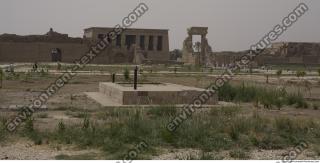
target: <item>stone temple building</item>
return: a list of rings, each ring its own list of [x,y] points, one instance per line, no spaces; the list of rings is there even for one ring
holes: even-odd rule
[[[271,47],[265,50],[267,51],[262,56],[257,58],[257,61],[259,65],[272,64],[298,64],[315,65],[320,64],[320,43],[302,42],[276,42],[278,43],[273,43]]]
[[[320,65],[320,43],[304,42],[275,42],[277,43],[272,43],[271,47],[265,49],[262,54],[259,54],[252,63],[254,67],[258,66],[269,65],[285,65],[294,64],[311,65],[309,66],[316,65]],[[249,49],[245,51],[235,52],[213,52],[213,60],[214,64],[218,67],[225,67],[231,64],[234,64],[236,60],[237,60],[242,56],[249,53]]]
[[[116,40],[111,41],[112,47],[112,52],[110,60],[114,63],[142,63],[146,61],[153,62],[165,62],[169,60],[169,41],[168,30],[160,29],[135,29],[131,28],[126,30],[116,37]],[[114,29],[112,28],[91,27],[93,28],[88,28],[84,30],[84,38],[89,41],[93,44],[95,44],[101,39],[105,38],[109,32],[110,32]]]
[[[91,45],[94,45],[110,31],[114,28],[91,27],[84,30],[84,38],[74,38],[70,37],[66,34],[60,34],[52,29],[44,35],[36,35],[20,36],[12,34],[6,34],[0,35],[0,62],[39,62],[54,62],[51,52],[57,49],[61,52],[61,62],[72,63],[88,52]],[[117,39],[112,41],[112,46],[100,54],[92,63],[99,64],[138,64],[147,62],[148,63],[162,63],[169,60],[169,41],[168,30],[164,29],[126,29]]]
[[[84,30],[83,38],[77,38],[69,37],[68,34],[61,34],[51,29],[46,34],[40,35],[34,35],[22,36],[11,34],[6,34],[0,35],[0,62],[4,63],[25,62],[55,62],[59,61],[68,63],[72,63],[76,60],[80,58],[89,51],[90,47],[106,36],[114,28],[92,27]],[[132,64],[153,63],[157,64],[166,63],[178,63],[170,60],[169,43],[169,35],[167,29],[135,29],[131,28],[126,30],[116,37],[116,39],[111,41],[111,46],[101,53],[92,63],[97,64]],[[187,38],[184,40],[182,50],[182,63],[190,65],[216,67],[225,67],[234,64],[237,59],[248,53],[248,50],[237,52],[213,52],[206,37],[208,33],[208,27],[192,27],[187,30]],[[316,65],[320,65],[320,43],[294,42],[280,42],[274,43],[255,59],[252,65],[255,66],[284,64],[295,64]],[[200,40],[197,42],[194,36],[200,36]]]

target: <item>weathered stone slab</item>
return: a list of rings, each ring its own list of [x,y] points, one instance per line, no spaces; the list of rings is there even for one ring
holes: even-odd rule
[[[204,90],[204,89],[173,84],[166,83],[152,84],[138,84],[138,89],[136,90],[133,89],[133,84],[119,83],[100,83],[99,88],[100,94],[104,95],[106,99],[122,105],[172,105],[187,104],[191,103],[194,98],[201,94]],[[205,104],[210,105],[214,105],[218,103],[218,99],[216,95],[215,95]]]

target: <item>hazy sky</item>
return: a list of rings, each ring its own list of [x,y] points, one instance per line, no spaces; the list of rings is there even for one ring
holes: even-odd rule
[[[82,37],[84,28],[95,26],[110,27],[120,23],[122,19],[130,13],[140,2],[145,2],[149,7],[149,11],[132,27],[139,28],[159,28],[170,29],[169,33],[170,49],[181,48],[186,35],[186,28],[193,26],[205,26],[209,27],[208,40],[214,51],[231,50],[243,50],[247,49],[253,44],[259,40],[286,16],[301,2],[305,3],[309,6],[309,10],[304,16],[279,38],[279,41],[289,41],[320,42],[320,0],[212,0],[147,0],[143,1],[133,0],[0,0],[0,34],[5,33],[11,33],[23,35],[34,34],[45,34],[51,26],[56,31],[69,34],[71,36]]]

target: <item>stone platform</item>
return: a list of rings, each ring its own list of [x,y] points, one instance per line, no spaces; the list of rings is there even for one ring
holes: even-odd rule
[[[135,105],[180,105],[187,104],[191,103],[193,99],[199,95],[204,89],[179,85],[175,84],[165,83],[150,83],[138,84],[138,89],[134,91],[133,84],[127,83],[99,83],[99,92],[87,93],[87,95],[98,102],[104,106],[108,106],[109,103],[111,107],[112,106]],[[206,105],[217,105],[218,101],[217,97],[214,96],[208,101]]]

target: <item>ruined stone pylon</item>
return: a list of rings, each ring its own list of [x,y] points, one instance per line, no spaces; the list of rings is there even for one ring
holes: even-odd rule
[[[198,66],[205,66],[212,65],[209,58],[212,53],[212,49],[210,45],[209,46],[208,41],[206,37],[208,33],[208,27],[192,27],[188,29],[188,37],[184,40],[182,53],[183,53],[182,57],[182,61],[186,64]],[[197,47],[198,51],[194,51],[193,46],[193,42],[192,37],[195,35],[200,35],[201,37],[201,43],[197,45],[200,47]]]

